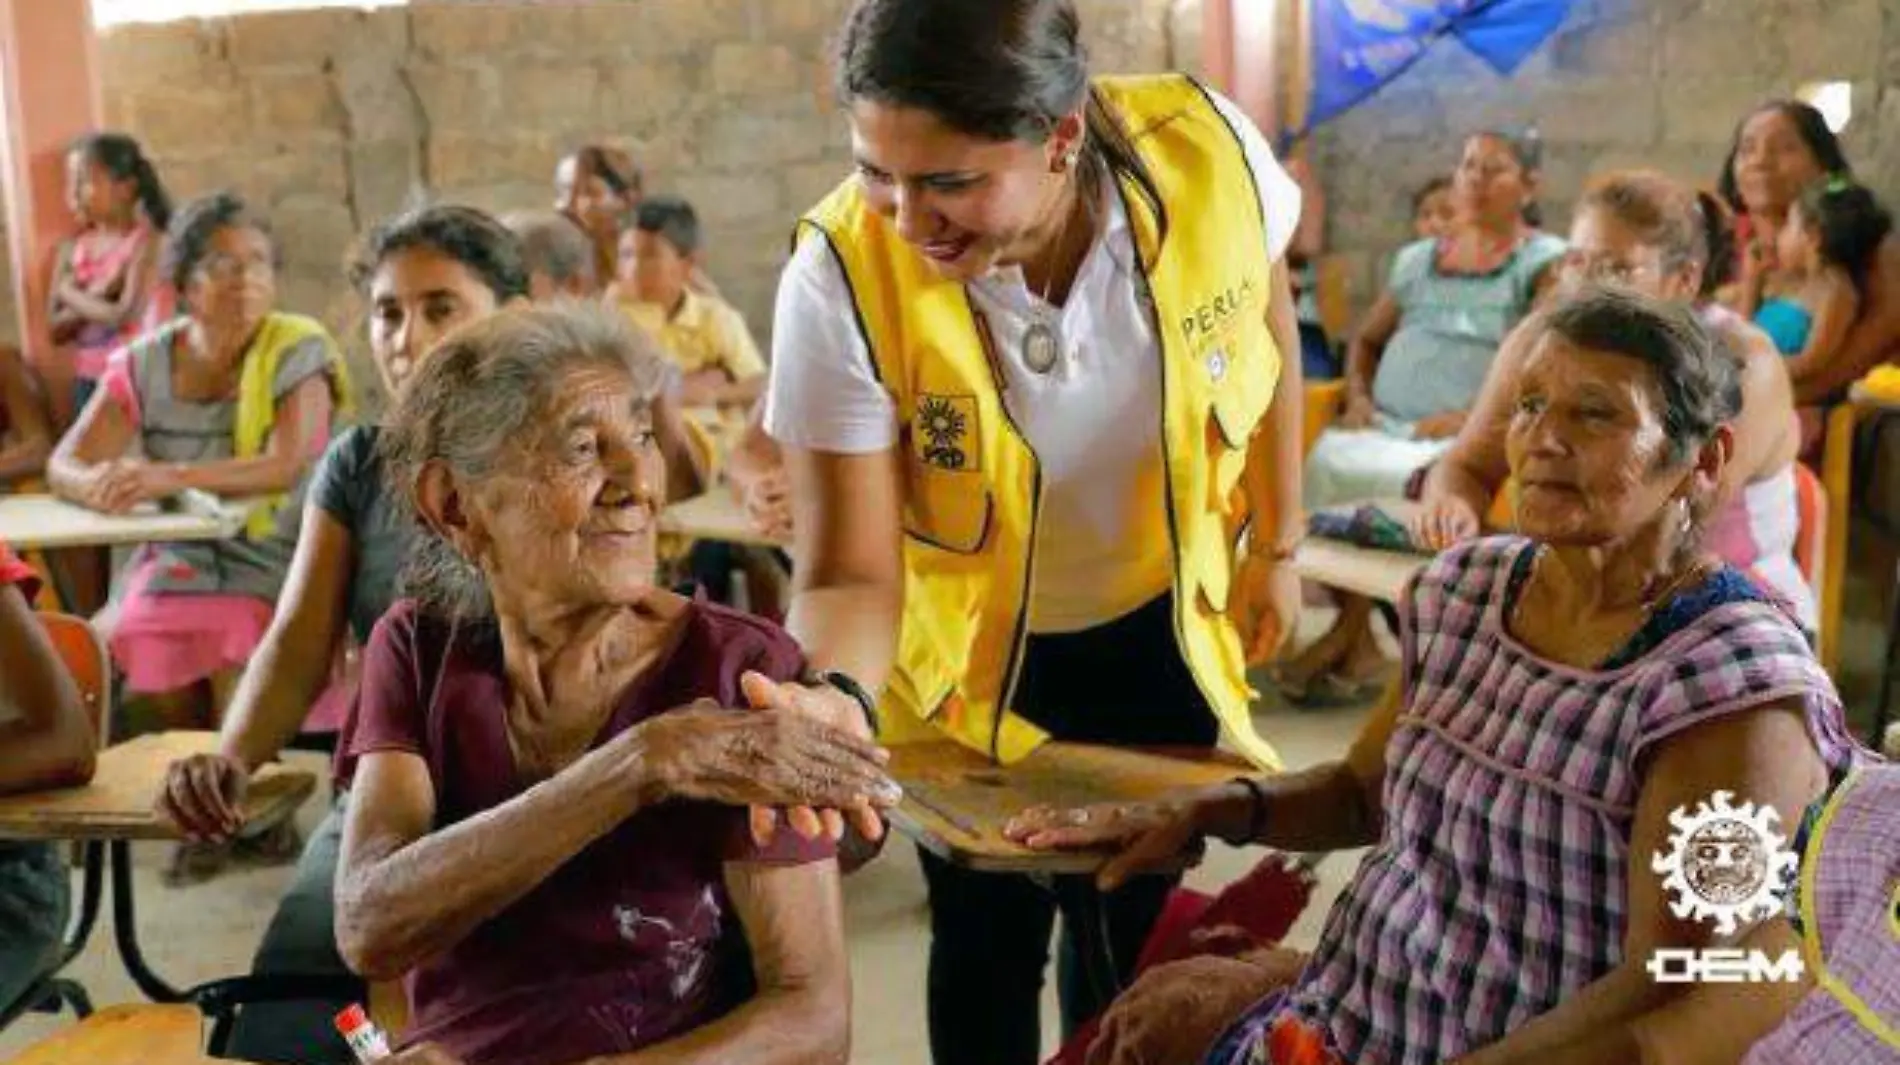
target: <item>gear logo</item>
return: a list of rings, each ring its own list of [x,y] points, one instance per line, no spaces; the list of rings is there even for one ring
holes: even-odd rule
[[[1783,887],[1798,864],[1798,856],[1774,828],[1779,816],[1772,808],[1748,802],[1735,806],[1731,792],[1718,791],[1692,813],[1677,807],[1668,818],[1676,830],[1670,837],[1670,851],[1652,855],[1652,870],[1664,876],[1664,888],[1673,896],[1669,906],[1677,918],[1713,921],[1721,935],[1734,934],[1742,922],[1765,919],[1781,912]]]

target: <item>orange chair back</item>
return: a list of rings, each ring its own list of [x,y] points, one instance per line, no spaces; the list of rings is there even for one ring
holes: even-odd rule
[[[1794,468],[1798,525],[1794,549],[1796,563],[1811,588],[1822,589],[1825,571],[1840,561],[1826,557],[1827,531],[1830,517],[1826,490],[1821,480],[1805,463],[1796,462]]]
[[[103,747],[106,741],[107,705],[110,693],[111,673],[109,656],[105,645],[91,625],[83,619],[66,614],[44,612],[37,615],[43,628],[79,690],[97,745]]]
[[[1304,383],[1303,431],[1302,454],[1309,452],[1317,439],[1340,415],[1346,395],[1346,382],[1342,380],[1308,382]]]

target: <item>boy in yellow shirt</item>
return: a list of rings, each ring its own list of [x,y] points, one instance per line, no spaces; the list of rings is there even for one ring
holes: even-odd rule
[[[634,223],[621,237],[619,299],[634,324],[653,336],[684,374],[681,397],[686,406],[743,406],[751,404],[764,389],[766,366],[740,312],[713,294],[694,291],[691,283],[697,269],[701,239],[697,215],[689,203],[677,197],[657,196],[644,199],[636,209]]]

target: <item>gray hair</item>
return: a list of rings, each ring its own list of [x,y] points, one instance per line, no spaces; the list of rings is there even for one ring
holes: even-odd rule
[[[528,272],[544,274],[557,285],[567,288],[579,283],[580,287],[590,291],[603,280],[597,276],[594,245],[587,235],[567,216],[552,211],[521,211],[511,213],[503,219],[503,224],[515,234],[521,243]]]
[[[1740,412],[1742,400],[1740,360],[1716,331],[1705,326],[1694,309],[1676,302],[1658,300],[1620,286],[1589,286],[1559,301],[1541,319],[1543,329],[1579,348],[1628,356],[1648,365],[1654,375],[1662,404],[1661,415],[1668,445],[1667,460],[1671,466],[1686,462],[1722,425],[1731,422]]]
[[[576,370],[604,365],[626,370],[637,395],[650,403],[660,392],[664,364],[656,346],[615,310],[596,304],[569,301],[549,306],[502,311],[451,333],[425,358],[384,422],[379,444],[385,478],[408,517],[422,528],[400,581],[400,593],[416,598],[427,612],[454,619],[491,620],[494,610],[484,574],[443,536],[420,519],[417,490],[422,473],[431,463],[441,463],[462,483],[491,477],[527,436],[529,427],[543,418],[561,380]]]

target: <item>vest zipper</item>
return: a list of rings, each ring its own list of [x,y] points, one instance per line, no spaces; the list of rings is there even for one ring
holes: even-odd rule
[[[981,345],[986,350],[986,360],[996,392],[998,406],[1009,428],[1030,455],[1032,462],[1032,490],[1023,579],[1023,590],[1016,617],[1010,655],[1005,665],[1004,680],[992,718],[989,751],[992,763],[1000,765],[1000,735],[1002,722],[1013,698],[1023,664],[1027,639],[1027,621],[1032,593],[1041,499],[1041,463],[1033,445],[1014,419],[1008,407],[1007,386],[987,318],[971,304],[966,289],[965,300]]]

